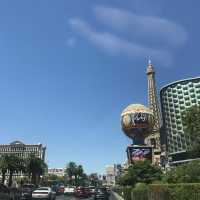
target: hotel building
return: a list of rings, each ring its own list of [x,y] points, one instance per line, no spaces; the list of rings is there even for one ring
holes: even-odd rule
[[[200,105],[200,77],[196,77],[198,78],[193,78],[182,80],[177,81],[169,84],[163,87],[160,92],[161,105],[163,124],[161,136],[161,140],[166,144],[167,152],[168,156],[175,157],[173,156],[181,155],[173,161],[175,162],[181,159],[185,160],[183,155],[187,150],[190,145],[190,140],[188,136],[184,132],[182,120],[182,113],[188,108],[194,105]]]
[[[45,161],[45,155],[46,147],[39,143],[40,144],[25,144],[20,141],[15,141],[9,144],[1,144],[0,147],[0,155],[7,154],[14,154],[22,158],[28,158],[29,156],[34,154],[36,157],[40,158]]]

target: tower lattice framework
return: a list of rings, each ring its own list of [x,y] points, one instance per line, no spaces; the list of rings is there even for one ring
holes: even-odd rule
[[[155,150],[160,151],[160,133],[161,121],[161,117],[159,103],[157,95],[157,92],[155,78],[155,71],[153,66],[151,63],[151,61],[149,61],[146,73],[147,73],[148,85],[148,104],[149,108],[153,111],[155,123],[154,125],[152,134],[147,138],[147,143],[151,145],[153,144],[155,148]]]

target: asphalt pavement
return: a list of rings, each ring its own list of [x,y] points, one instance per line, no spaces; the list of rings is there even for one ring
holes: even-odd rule
[[[56,199],[57,200],[78,200],[80,199],[73,196],[63,195],[59,195],[61,196],[57,196]],[[90,198],[83,198],[85,199],[82,198],[81,200],[91,200],[95,199],[92,197]]]
[[[57,195],[56,200],[80,200],[80,199],[73,196],[61,195],[62,196],[58,196]],[[112,193],[109,198],[109,200],[118,200]],[[94,200],[94,197],[89,197],[91,198],[81,198],[81,200]]]

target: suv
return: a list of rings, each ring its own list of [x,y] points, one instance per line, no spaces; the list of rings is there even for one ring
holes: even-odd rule
[[[32,193],[36,188],[37,187],[33,184],[24,184],[22,187],[22,195],[21,199],[24,200],[28,200],[32,198]]]
[[[109,192],[108,192],[106,187],[100,187],[96,188],[95,192],[94,199],[101,199],[108,200],[109,198],[109,194],[110,196]]]

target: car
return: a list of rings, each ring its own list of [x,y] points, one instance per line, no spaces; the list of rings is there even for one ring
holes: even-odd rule
[[[111,193],[111,189],[108,185],[106,188],[108,193],[110,194]]]
[[[33,191],[32,195],[32,199],[34,200],[35,199],[40,199],[51,200],[55,200],[56,198],[56,194],[55,190],[54,192],[52,188],[48,187],[41,187]]]
[[[91,194],[95,194],[95,187],[93,186],[91,186],[89,187],[90,191]]]
[[[64,190],[64,194],[67,195],[73,195],[75,191],[75,187],[69,186],[70,187],[65,187]]]
[[[110,196],[109,192],[108,192],[106,187],[99,187],[95,189],[95,192],[94,199],[101,199],[108,200],[109,198],[109,194]]]
[[[32,193],[36,188],[37,187],[33,184],[25,184],[22,186],[21,193],[21,199],[24,200],[28,200],[32,198]]]
[[[9,190],[5,185],[1,184],[0,185],[0,199],[3,200],[10,200],[10,191]]]
[[[84,187],[85,192],[88,198],[89,197],[92,195],[91,191],[89,187]]]
[[[62,185],[58,187],[57,194],[64,194],[65,189],[66,188]]]
[[[75,190],[75,196],[79,198],[86,198],[90,197],[89,188],[88,189],[84,187],[77,187]]]

